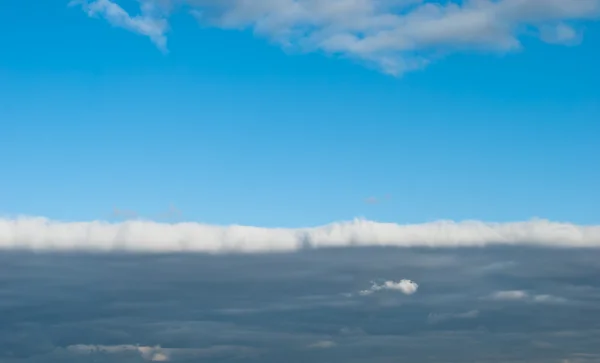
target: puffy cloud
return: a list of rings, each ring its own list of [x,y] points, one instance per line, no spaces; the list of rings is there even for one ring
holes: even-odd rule
[[[571,42],[578,35],[574,27],[582,21],[597,19],[600,15],[600,0],[454,0],[442,2],[423,0],[173,0],[141,0],[141,15],[129,15],[113,0],[83,0],[84,9],[91,16],[103,16],[112,24],[150,37],[162,50],[166,46],[167,16],[177,6],[189,8],[201,24],[227,29],[253,29],[255,33],[285,47],[308,51],[318,51],[353,58],[375,66],[385,72],[396,75],[426,66],[438,53],[470,49],[506,52],[521,48],[521,36],[534,35],[537,28],[540,40],[553,43]]]
[[[360,295],[366,296],[378,291],[385,290],[399,291],[406,295],[411,295],[415,293],[418,288],[418,284],[410,280],[404,279],[398,282],[390,281],[386,281],[380,285],[374,283],[369,289],[360,291]]]
[[[450,221],[403,225],[392,223],[381,223],[360,219],[347,222],[339,222],[319,227],[291,229],[285,228],[267,228],[235,225],[221,226],[189,222],[173,224],[139,220],[113,223],[99,221],[83,222],[63,222],[40,218],[21,217],[0,219],[0,249],[65,250],[96,251],[185,252],[224,253],[228,252],[243,253],[291,252],[306,248],[320,248],[358,246],[435,247],[474,247],[490,245],[521,245],[572,248],[600,247],[600,226],[581,226],[565,223],[556,223],[544,220],[508,223],[489,223],[477,221],[454,222]]]

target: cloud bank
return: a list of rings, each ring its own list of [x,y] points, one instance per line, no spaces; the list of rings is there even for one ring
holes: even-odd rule
[[[522,37],[536,37],[545,42],[555,44],[574,44],[580,39],[582,22],[600,18],[600,0],[451,0],[447,1],[417,0],[164,0],[138,0],[141,9],[137,15],[128,14],[115,0],[76,0],[90,17],[102,17],[114,26],[123,28],[148,37],[162,50],[166,50],[168,19],[173,12],[180,10],[189,12],[197,18],[201,25],[236,30],[251,29],[257,35],[285,48],[306,52],[316,51],[351,58],[376,67],[387,73],[395,75],[423,67],[443,53],[468,50],[508,52],[520,49]]]
[[[431,247],[471,247],[493,245],[521,245],[572,248],[600,248],[600,226],[585,226],[541,220],[507,223],[489,223],[478,221],[467,221],[461,222],[445,221],[417,224],[380,223],[361,219],[345,222],[339,222],[319,227],[290,229],[286,228],[265,228],[239,225],[221,226],[190,222],[173,224],[139,220],[113,223],[99,221],[83,222],[64,222],[32,217],[0,218],[0,249],[107,251],[169,252],[240,253],[291,252],[307,248],[322,248],[360,246]]]
[[[509,246],[500,248],[478,248],[446,249],[412,248],[323,249],[290,254],[218,255],[188,253],[174,254],[119,254],[23,253],[19,251],[1,251],[0,259],[0,363],[139,363],[156,361],[195,362],[303,363],[307,362],[382,363],[398,357],[408,362],[447,363],[451,362],[560,363],[565,359],[575,362],[599,363],[600,354],[600,249],[563,249]],[[417,293],[407,296],[398,291],[379,291],[368,297],[349,297],[343,293],[370,288],[373,278],[379,284],[411,277],[420,284]],[[495,292],[505,292],[499,296],[522,296],[516,300],[490,300]],[[564,303],[545,303],[553,298],[562,298]],[[579,360],[583,352],[590,358]]]

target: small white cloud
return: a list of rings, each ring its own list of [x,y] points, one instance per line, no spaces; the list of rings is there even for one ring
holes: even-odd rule
[[[415,293],[418,289],[419,285],[411,280],[404,279],[398,282],[391,281],[387,281],[380,285],[374,283],[369,289],[360,291],[359,294],[364,296],[372,294],[377,291],[386,290],[399,291],[406,295],[411,295]]]
[[[520,290],[512,290],[510,291],[500,291],[496,292],[491,295],[491,298],[495,300],[523,300],[529,297],[528,293],[524,291]]]

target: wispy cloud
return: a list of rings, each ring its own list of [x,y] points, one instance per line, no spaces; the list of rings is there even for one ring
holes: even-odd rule
[[[386,281],[382,284],[373,283],[369,289],[360,291],[359,294],[364,296],[373,294],[378,291],[386,290],[397,291],[401,292],[406,295],[411,295],[415,293],[418,289],[419,285],[411,280],[403,279],[398,282],[390,281]]]
[[[141,4],[140,15],[130,15],[113,0],[80,1],[90,16],[102,16],[112,24],[150,37],[160,49],[166,49],[166,38],[168,11],[184,5],[203,25],[229,29],[253,29],[254,33],[286,48],[307,52],[318,51],[350,58],[372,65],[387,73],[395,75],[424,67],[441,54],[450,52],[470,50],[500,52],[509,52],[522,48],[520,39],[525,36],[536,37],[546,42],[571,44],[580,37],[579,27],[582,21],[595,20],[600,16],[600,0],[454,0],[443,2],[424,0],[222,0],[139,0]]]
[[[567,301],[564,298],[545,294],[533,295],[526,291],[522,290],[509,290],[507,291],[498,291],[491,294],[489,298],[493,300],[506,301],[525,301],[539,303],[559,303]]]
[[[459,313],[443,313],[439,314],[433,313],[429,314],[427,321],[431,324],[434,324],[449,320],[462,319],[474,319],[480,316],[480,312],[477,310],[470,310],[470,311]]]
[[[529,297],[529,295],[527,292],[520,290],[512,290],[508,291],[502,291],[494,292],[490,297],[495,300],[523,300]]]
[[[116,3],[110,0],[95,0],[91,1],[85,0],[74,0],[70,2],[70,6],[80,5],[86,13],[91,17],[98,17],[103,18],[108,21],[111,25],[131,31],[135,33],[149,37],[154,44],[163,52],[167,52],[167,40],[166,33],[168,29],[168,21],[161,12],[156,11],[157,7],[152,0],[141,1],[141,14],[132,16]]]

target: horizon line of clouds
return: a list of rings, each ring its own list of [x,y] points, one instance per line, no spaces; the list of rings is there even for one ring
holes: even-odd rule
[[[232,30],[252,29],[256,36],[267,39],[285,49],[303,52],[318,52],[352,59],[388,74],[396,76],[425,67],[441,55],[459,51],[484,51],[502,54],[522,49],[521,37],[531,36],[549,44],[577,45],[582,39],[582,22],[600,19],[600,0],[473,0],[438,2],[423,0],[238,0],[137,0],[140,6],[139,15],[131,15],[119,5],[117,0],[71,0],[69,6],[80,6],[90,18],[103,18],[112,25],[149,37],[162,52],[167,53],[167,37],[170,15],[182,7],[196,18],[200,25]]]
[[[113,223],[104,221],[72,222],[55,221],[42,217],[18,217],[14,218],[0,218],[0,250],[77,251],[104,252],[108,251],[157,252],[248,253],[296,252],[303,249],[345,247],[422,247],[441,248],[480,247],[498,245],[514,245],[565,248],[600,248],[600,225],[584,226],[538,219],[522,222],[494,223],[478,221],[441,221],[416,224],[381,223],[358,218],[351,221],[343,221],[315,227],[303,228],[270,228],[234,225],[226,226],[187,222],[169,223],[138,220]]]

